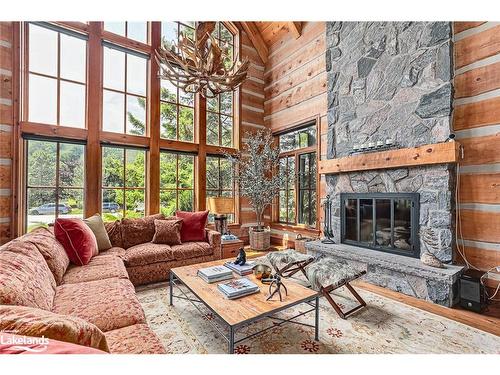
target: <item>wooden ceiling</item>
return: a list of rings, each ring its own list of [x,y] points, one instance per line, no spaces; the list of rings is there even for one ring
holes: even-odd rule
[[[256,22],[249,21],[245,22],[241,22],[241,25],[251,40],[264,63],[267,61],[269,47],[289,33],[291,33],[296,38],[300,37],[302,30],[302,22],[298,21],[292,21]]]

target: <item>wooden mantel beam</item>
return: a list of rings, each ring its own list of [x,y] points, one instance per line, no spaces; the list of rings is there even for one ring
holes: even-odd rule
[[[451,163],[456,163],[459,159],[459,155],[460,143],[454,141],[446,142],[416,147],[368,153],[333,159],[320,160],[319,165],[319,174],[335,174],[348,172],[395,168],[424,165]]]
[[[292,33],[297,40],[301,35],[302,31],[302,22],[300,21],[290,21],[289,24],[289,28]]]
[[[253,44],[259,55],[261,59],[264,64],[268,61],[268,48],[261,35],[257,27],[254,22],[247,21],[249,22],[241,21],[241,25],[247,34],[249,38]]]

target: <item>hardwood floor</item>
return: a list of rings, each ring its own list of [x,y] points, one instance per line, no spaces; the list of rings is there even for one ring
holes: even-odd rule
[[[438,305],[409,296],[381,287],[377,286],[361,281],[351,283],[360,288],[409,305],[444,317],[496,335],[500,336],[500,303],[496,302],[489,305],[481,315],[477,313],[463,309],[459,307],[450,308]]]

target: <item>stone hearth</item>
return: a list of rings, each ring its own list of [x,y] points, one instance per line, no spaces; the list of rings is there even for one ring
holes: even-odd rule
[[[419,259],[393,254],[377,252],[373,250],[344,244],[324,244],[320,241],[306,242],[307,252],[316,256],[324,255],[346,260],[354,266],[366,270],[367,274],[362,279],[366,281],[405,294],[446,306],[451,306],[458,301],[458,278],[462,269],[462,266],[447,265],[444,269],[427,266],[421,263]]]

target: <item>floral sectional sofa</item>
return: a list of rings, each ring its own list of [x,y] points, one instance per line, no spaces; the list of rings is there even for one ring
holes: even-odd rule
[[[63,247],[55,238],[51,230],[40,228],[0,247],[0,331],[29,336],[37,336],[85,346],[112,353],[142,354],[166,353],[158,338],[147,325],[144,313],[135,293],[134,285],[167,280],[170,268],[186,264],[192,264],[221,258],[220,233],[207,230],[207,242],[186,243],[174,246],[154,244],[150,242],[154,233],[154,218],[160,218],[156,215],[140,219],[127,219],[106,225],[113,247],[94,256],[86,266],[76,266],[71,264]]]

